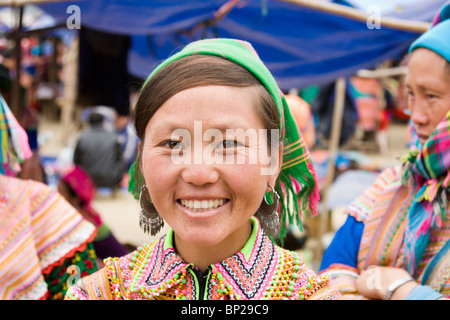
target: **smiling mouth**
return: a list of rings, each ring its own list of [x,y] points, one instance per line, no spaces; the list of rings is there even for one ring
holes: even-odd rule
[[[225,203],[229,201],[228,199],[220,199],[198,200],[190,200],[178,199],[177,202],[188,209],[194,211],[199,212],[211,210],[217,208],[221,206]]]

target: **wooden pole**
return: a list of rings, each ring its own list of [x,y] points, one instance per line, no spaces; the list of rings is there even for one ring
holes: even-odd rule
[[[11,108],[13,113],[17,119],[20,119],[22,105],[20,85],[21,67],[21,42],[22,36],[23,14],[23,6],[21,6],[17,9],[19,9],[18,25],[14,34],[15,46],[14,52],[15,60],[15,80],[12,87],[12,104]]]
[[[64,0],[0,0],[0,6],[18,6],[18,5],[22,6],[32,4],[52,3],[57,2],[68,2],[70,1]],[[70,2],[83,1],[85,0],[71,0]]]
[[[286,2],[313,9],[338,15],[362,22],[366,22],[370,19],[370,15],[358,9],[333,3],[313,0],[277,0],[279,1]],[[429,23],[418,21],[412,21],[389,17],[380,17],[380,24],[385,27],[407,31],[423,33],[430,28],[431,24]]]
[[[369,78],[379,78],[392,77],[402,75],[406,75],[407,73],[408,67],[404,66],[398,66],[400,67],[387,68],[371,70],[363,69],[359,70],[356,74],[358,77]]]
[[[76,35],[72,40],[67,51],[64,55],[64,81],[64,93],[62,99],[60,99],[61,111],[61,123],[63,130],[62,138],[64,143],[66,144],[70,142],[71,134],[75,129],[76,125],[73,116],[75,111],[77,94],[78,76],[78,65],[79,43],[79,39]]]
[[[325,187],[324,185],[322,196],[322,202],[320,218],[319,236],[320,246],[323,252],[322,236],[328,231],[329,220],[328,213],[328,197],[329,189],[333,181],[335,173],[335,165],[337,156],[339,149],[339,143],[341,132],[343,114],[344,110],[346,86],[346,79],[341,77],[336,81],[335,88],[335,95],[330,143],[329,152],[329,160]]]

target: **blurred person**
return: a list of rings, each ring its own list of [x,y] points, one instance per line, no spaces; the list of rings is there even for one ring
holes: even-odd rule
[[[24,128],[28,138],[28,144],[33,154],[28,159],[24,159],[21,165],[21,170],[17,174],[18,178],[31,179],[45,183],[47,183],[47,179],[44,168],[39,157],[37,137],[38,135],[38,120],[39,116],[37,111],[30,107],[26,106],[21,109],[21,114],[19,118],[19,122],[22,128]],[[12,82],[8,68],[1,64],[0,65],[0,91],[6,104],[10,103],[10,99],[12,90]],[[25,93],[25,89],[20,85],[21,97],[24,101]]]
[[[337,232],[334,239],[324,254],[319,273],[331,275],[335,286],[341,291],[344,299],[391,299],[424,300],[445,299],[450,297],[449,257],[450,221],[449,216],[448,193],[450,182],[450,138],[449,133],[450,119],[450,2],[442,10],[437,16],[432,27],[410,45],[409,70],[405,82],[408,93],[408,103],[412,125],[412,148],[403,160],[403,165],[384,170],[371,187],[364,191],[347,209],[348,217],[345,223]]]
[[[131,121],[128,116],[118,115],[116,122],[116,131],[121,149],[125,167],[125,172],[127,172],[136,158],[138,150],[138,142],[139,140],[135,133],[133,125]]]
[[[318,120],[317,125],[317,131],[319,135],[320,143],[322,139],[331,140],[331,132],[333,117],[333,113],[335,101],[335,82],[320,86],[317,96],[311,106],[314,115],[316,115]],[[354,136],[357,130],[358,114],[356,104],[350,84],[350,80],[346,79],[344,106],[342,118],[342,123],[339,142],[339,146],[342,146],[348,143]]]
[[[362,130],[363,134],[362,141],[375,142],[377,132],[383,111],[385,108],[385,102],[383,96],[384,91],[380,80],[376,78],[368,78],[356,76],[352,76],[350,82],[358,115],[358,125]]]
[[[62,176],[57,185],[58,192],[65,197],[65,199],[81,213],[85,219],[92,223],[97,229],[97,234],[93,242],[94,248],[98,258],[103,259],[110,257],[119,257],[129,253],[129,250],[122,244],[118,241],[107,225],[103,222],[100,214],[93,208],[92,203],[95,197],[96,191],[94,184],[86,172],[76,165],[72,170]],[[102,266],[101,260],[97,265]]]
[[[121,149],[115,132],[111,132],[103,126],[104,118],[102,114],[93,111],[89,116],[88,121],[88,126],[82,130],[76,144],[74,151],[73,160],[74,164],[80,166],[91,178],[97,188],[108,188],[115,190],[119,188],[124,174],[124,167]]]
[[[0,162],[0,300],[15,300],[62,299],[70,285],[81,277],[88,275],[97,270],[95,251],[92,242],[96,234],[95,227],[81,216],[60,194],[41,182],[16,178],[17,173],[21,170],[21,163],[32,156],[26,132],[19,124],[1,95],[0,98],[0,141],[1,145]]]
[[[11,95],[12,83],[9,70],[6,66],[0,63],[0,92],[2,95],[4,100],[9,104],[11,99]]]
[[[309,150],[310,150],[314,147],[316,138],[316,129],[313,116],[310,105],[304,100],[300,97],[295,95],[290,94],[286,94],[285,97],[287,104],[289,105],[290,111]]]

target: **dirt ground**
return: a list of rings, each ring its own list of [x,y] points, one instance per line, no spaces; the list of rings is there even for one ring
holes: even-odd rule
[[[130,244],[135,246],[149,242],[154,238],[149,235],[144,234],[139,227],[138,217],[140,208],[138,202],[124,189],[113,195],[109,194],[98,194],[93,204],[94,208],[98,210],[103,219],[121,242]],[[60,122],[56,120],[41,119],[38,131],[40,142],[40,155],[54,157],[62,154],[67,146],[73,146],[77,137],[77,130],[69,134],[68,138],[64,139]],[[407,128],[405,124],[390,123],[387,133],[387,143],[388,147],[385,153],[369,153],[365,154],[370,158],[374,166],[385,167],[392,164],[399,163],[398,157],[402,155],[406,149]],[[302,252],[305,256],[305,260],[312,259],[312,248],[317,244],[311,244]],[[337,224],[342,223],[345,217],[336,216]],[[160,237],[167,229],[167,224],[157,236]],[[317,262],[312,266],[317,267]]]

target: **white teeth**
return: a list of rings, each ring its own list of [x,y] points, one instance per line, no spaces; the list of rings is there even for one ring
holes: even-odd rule
[[[208,210],[216,208],[221,205],[225,202],[225,199],[216,199],[212,200],[180,200],[181,204],[186,207],[190,209],[192,209],[196,211]]]

